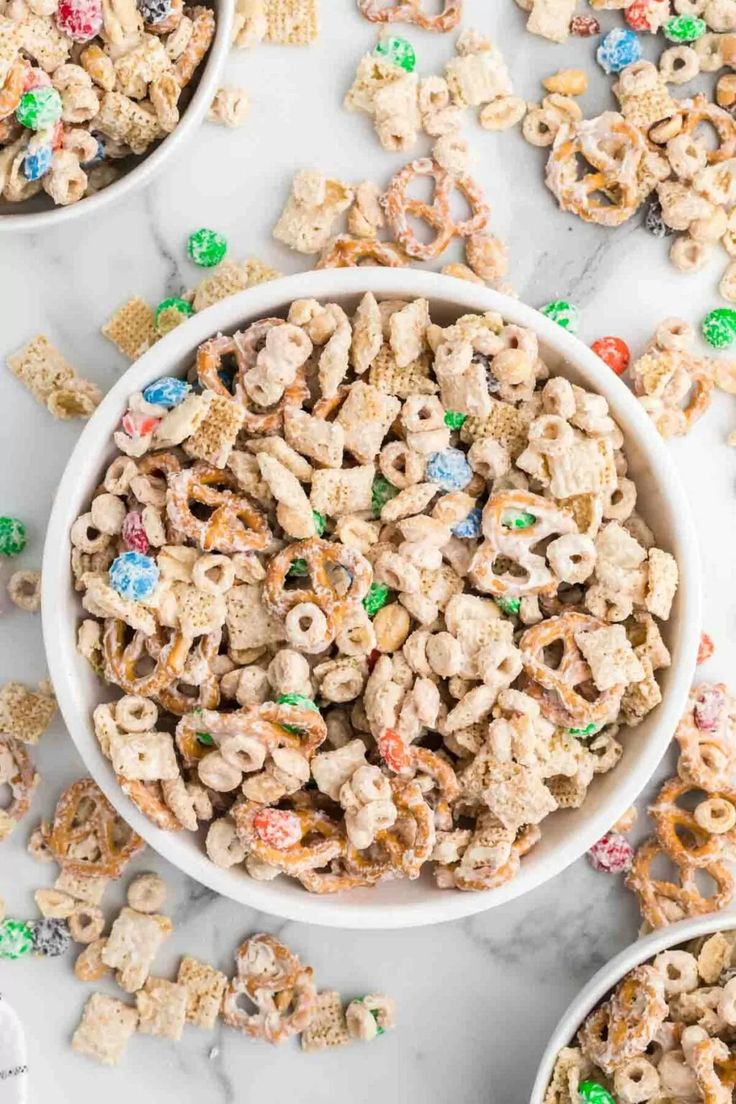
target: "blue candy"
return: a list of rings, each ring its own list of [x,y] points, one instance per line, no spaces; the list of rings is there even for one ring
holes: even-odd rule
[[[178,405],[186,396],[191,389],[189,384],[184,380],[172,377],[162,377],[146,387],[143,392],[143,398],[149,403],[170,408]]]
[[[123,598],[135,601],[142,601],[150,597],[156,587],[159,577],[159,570],[156,563],[151,557],[135,551],[128,551],[118,556],[111,564],[109,570],[109,579],[112,586]]]
[[[426,473],[427,480],[439,484],[444,490],[451,491],[461,490],[469,483],[473,476],[473,472],[469,465],[464,452],[458,449],[450,447],[440,452],[432,453],[427,464]]]
[[[474,539],[480,536],[481,531],[482,513],[481,509],[477,507],[471,510],[469,514],[454,526],[452,533],[457,537],[463,539]]]
[[[639,38],[633,30],[625,28],[615,28],[605,35],[598,48],[596,54],[598,62],[607,74],[619,72],[631,64],[640,60],[642,56],[642,46]]]
[[[23,163],[23,173],[27,180],[34,181],[41,179],[49,170],[51,166],[53,155],[53,150],[51,145],[41,145],[36,149],[27,153],[24,158]]]

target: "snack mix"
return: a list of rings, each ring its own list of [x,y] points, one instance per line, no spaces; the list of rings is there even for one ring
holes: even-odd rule
[[[661,952],[651,961],[633,968],[619,983],[606,1000],[590,1013],[580,1028],[576,1042],[560,1051],[543,1104],[568,1104],[573,1101],[601,1104],[686,1104],[700,1100],[711,1104],[729,1104],[736,1079],[732,1049],[736,1016],[736,932],[725,930]]]
[[[131,398],[114,439],[118,452],[71,533],[73,575],[88,617],[79,626],[78,647],[97,673],[124,695],[94,709],[94,731],[127,796],[164,831],[206,829],[206,853],[220,867],[242,866],[257,880],[288,874],[313,893],[329,893],[400,877],[415,878],[431,862],[439,887],[481,891],[510,881],[540,836],[540,822],[556,809],[581,806],[594,775],[613,769],[624,751],[626,725],[637,725],[662,699],[654,673],[671,662],[657,623],[668,619],[678,582],[677,565],[636,511],[636,485],[628,476],[622,436],[603,398],[550,374],[532,333],[492,313],[464,316],[445,329],[431,322],[427,300],[379,302],[368,292],[350,317],[336,303],[296,300],[284,318],[265,318],[201,344],[187,379],[162,378]]]
[[[139,158],[177,127],[188,87],[208,52],[215,33],[215,13],[207,6],[184,7],[183,0],[54,0],[30,4],[4,0],[0,5],[0,193],[7,202],[20,203],[44,191],[56,205],[69,205],[110,185],[119,175],[126,159]]]

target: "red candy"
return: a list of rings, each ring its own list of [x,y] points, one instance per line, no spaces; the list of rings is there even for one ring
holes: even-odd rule
[[[713,655],[715,648],[713,641],[708,634],[703,632],[701,634],[696,663],[699,665],[707,661]]]
[[[299,817],[291,811],[268,808],[259,811],[255,816],[253,822],[256,833],[265,843],[278,849],[283,850],[300,842],[302,836],[301,823]]]
[[[634,849],[623,835],[613,832],[607,832],[587,853],[588,859],[595,870],[607,873],[616,874],[628,872],[631,868],[634,854]]]
[[[377,739],[378,750],[388,767],[397,773],[409,767],[411,763],[406,744],[395,730],[385,729]]]
[[[626,21],[633,30],[654,32],[661,23],[660,19],[652,23],[652,15],[664,9],[666,15],[669,15],[669,0],[636,0],[623,11]]]
[[[381,655],[380,651],[377,649],[373,649],[370,653],[368,659],[368,668],[371,673]]]
[[[100,32],[103,22],[101,0],[60,0],[56,15],[57,23],[60,30],[75,42],[83,43],[92,39]]]
[[[136,551],[146,555],[149,549],[149,543],[147,538],[142,520],[141,514],[136,511],[131,511],[125,517],[122,528],[121,535],[127,549],[131,551]]]
[[[582,15],[572,17],[570,24],[570,30],[571,34],[581,37],[588,37],[599,34],[601,30],[600,24],[595,17],[588,15]]]
[[[611,369],[617,375],[621,375],[626,372],[630,362],[630,351],[628,345],[620,338],[613,336],[607,336],[596,340],[591,346],[592,351],[596,353]]]
[[[695,726],[701,731],[712,731],[717,728],[724,702],[723,694],[716,688],[706,687],[699,694],[694,704],[693,715]]]
[[[121,422],[123,430],[131,437],[140,437],[147,436],[152,433],[160,423],[161,419],[135,411],[128,410],[123,417]]]

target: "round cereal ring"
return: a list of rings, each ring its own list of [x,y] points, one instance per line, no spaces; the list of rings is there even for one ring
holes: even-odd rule
[[[644,1053],[667,1016],[668,1007],[664,997],[664,977],[651,965],[639,965],[621,981],[610,999],[594,1011],[583,1024],[578,1036],[582,1052],[609,1075],[620,1064]]]
[[[411,162],[394,175],[382,200],[389,225],[396,243],[411,257],[422,260],[432,260],[445,251],[455,233],[455,228],[450,209],[450,196],[454,182],[453,178],[431,158],[423,158]],[[419,177],[431,177],[435,184],[434,198],[431,204],[407,197],[406,192],[413,180]],[[409,220],[410,216],[427,223],[437,234],[431,242],[422,242],[417,238]]]
[[[537,825],[527,825],[522,828],[512,845],[510,858],[499,867],[492,864],[474,866],[465,868],[460,863],[454,870],[454,884],[458,890],[476,892],[496,888],[513,880],[519,872],[521,858],[531,850],[541,838],[541,831]]]
[[[119,784],[123,792],[136,806],[155,826],[163,831],[180,831],[182,826],[178,819],[169,808],[164,799],[160,781],[147,782],[127,779],[121,776],[117,776]]]
[[[181,676],[188,658],[192,642],[179,632],[158,627],[154,640],[139,631],[132,632],[125,622],[118,619],[107,619],[103,635],[103,648],[106,678],[120,687],[128,694],[136,694],[146,697],[154,696]],[[150,660],[155,654],[155,666],[150,670]],[[139,665],[143,665],[143,673],[138,673]]]
[[[682,866],[704,867],[721,858],[730,859],[736,847],[736,828],[717,834],[712,834],[700,825],[693,812],[678,805],[679,801],[698,791],[700,788],[678,778],[673,778],[665,782],[655,801],[649,806],[648,811],[655,824],[655,832],[660,844],[673,861]],[[711,799],[721,799],[736,815],[736,790],[725,788],[709,795]]]
[[[260,1038],[279,1045],[290,1036],[304,1031],[313,1018],[316,1001],[316,991],[312,978],[312,968],[302,966],[298,958],[270,935],[258,934],[243,942],[236,955],[237,975],[229,983],[224,995],[222,1010],[224,1022],[240,1030],[249,1037]],[[239,1006],[240,998],[245,995],[258,1008],[257,1013],[249,1013]]]
[[[13,114],[18,107],[23,94],[27,69],[27,64],[19,55],[13,62],[3,85],[0,89],[0,120],[4,120]]]
[[[204,550],[231,553],[245,552],[265,549],[272,537],[266,518],[260,509],[242,491],[235,476],[229,471],[219,469],[203,462],[197,462],[193,467],[170,476],[168,484],[166,510],[172,525]],[[204,519],[195,514],[194,508],[208,507],[212,512]]]
[[[286,873],[297,876],[306,871],[324,867],[333,860],[344,856],[346,846],[343,826],[326,814],[316,809],[281,810],[268,807],[247,800],[234,806],[232,812],[238,835],[247,846],[250,854]]]
[[[578,690],[580,686],[594,689],[589,669],[575,641],[575,634],[605,627],[604,622],[585,614],[570,611],[533,626],[523,633],[519,642],[523,667],[531,683],[526,692],[538,700],[543,715],[554,723],[570,727],[584,727],[590,724],[604,722],[616,714],[625,688],[622,683],[596,694],[591,701]],[[562,655],[557,668],[550,668],[544,661],[544,650],[559,642],[562,646]]]
[[[6,784],[10,787],[11,799],[10,804],[0,810],[0,840],[9,835],[30,808],[31,800],[40,780],[39,776],[23,744],[11,735],[0,733],[0,786]]]
[[[682,114],[682,134],[693,134],[701,124],[708,124],[717,135],[718,143],[715,148],[707,150],[707,160],[709,164],[718,163],[729,160],[736,155],[736,122],[729,112],[713,103],[709,102],[703,94],[698,94],[690,100],[678,102],[678,106]]]
[[[677,870],[680,883],[653,878],[651,872],[652,864],[665,854],[656,838],[652,837],[642,844],[635,855],[631,870],[626,879],[626,886],[638,894],[642,915],[652,928],[659,928],[681,919],[719,911],[728,905],[733,895],[734,881],[730,872],[721,862],[712,862],[703,868],[715,883],[716,888],[711,897],[703,898],[696,881],[696,868],[691,865],[674,864]]]
[[[680,778],[709,792],[729,786],[736,764],[736,703],[723,683],[711,684],[705,683],[697,686],[691,691],[687,708],[675,732],[675,737],[681,749],[677,767]]]
[[[65,872],[77,876],[117,878],[121,873],[127,862],[145,846],[144,842],[115,811],[94,782],[88,778],[79,780],[68,787],[59,798],[48,840],[49,850]]]
[[[354,267],[364,265],[373,265],[385,267],[404,267],[407,263],[407,259],[395,245],[375,239],[361,239],[353,238],[348,235],[339,235],[329,243],[316,266],[317,269]]]

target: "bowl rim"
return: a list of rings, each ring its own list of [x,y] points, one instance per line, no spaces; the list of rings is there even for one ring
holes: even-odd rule
[[[179,153],[202,121],[215,93],[231,44],[235,0],[208,0],[216,14],[215,34],[196,88],[175,129],[163,138],[154,150],[124,175],[93,195],[66,206],[54,206],[42,211],[0,214],[0,233],[35,232],[50,229],[84,216],[98,213],[106,207],[147,186],[169,158]]]
[[[498,906],[528,892],[562,872],[600,838],[634,801],[655,771],[684,708],[694,672],[700,628],[700,588],[699,555],[686,496],[663,443],[643,409],[622,381],[581,341],[532,308],[492,290],[442,275],[412,269],[363,268],[317,270],[272,281],[234,295],[195,315],[156,344],[125,372],[110,390],[79,436],[57,487],[45,540],[42,576],[43,631],[51,678],[56,688],[60,711],[85,765],[114,806],[146,841],[175,866],[215,891],[256,908],[289,919],[342,928],[397,929],[458,919]],[[670,508],[672,527],[680,536],[680,590],[679,661],[670,668],[668,692],[658,708],[657,722],[632,776],[621,783],[591,816],[555,850],[555,865],[543,864],[519,886],[518,878],[499,888],[479,893],[437,893],[437,900],[375,905],[341,900],[340,909],[330,908],[330,899],[306,893],[293,902],[275,899],[268,883],[236,876],[215,866],[203,852],[179,854],[175,833],[159,831],[123,794],[99,749],[87,747],[89,720],[78,714],[69,685],[76,658],[74,635],[53,613],[69,586],[67,500],[73,487],[90,486],[84,463],[89,450],[99,454],[131,393],[167,372],[167,365],[190,353],[204,340],[247,319],[276,313],[295,299],[355,295],[368,291],[387,297],[423,296],[461,311],[499,311],[506,320],[531,328],[545,343],[585,374],[588,385],[605,395],[613,391],[635,433]]]
[[[529,1104],[543,1104],[544,1095],[551,1079],[557,1055],[562,1048],[569,1045],[585,1018],[617,983],[632,969],[664,951],[701,936],[736,929],[736,912],[730,910],[682,920],[654,931],[628,945],[600,968],[571,1002],[561,1016],[544,1051],[531,1092]]]

